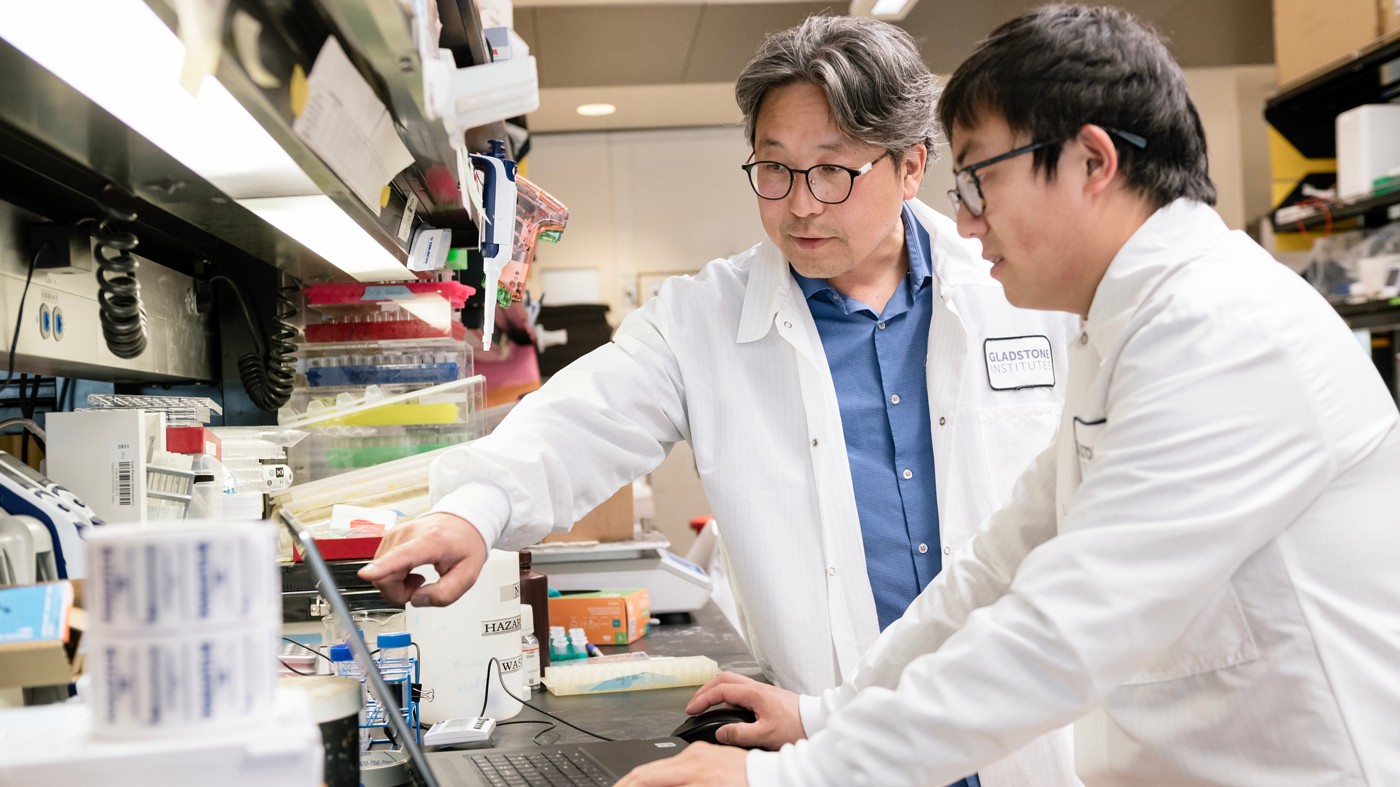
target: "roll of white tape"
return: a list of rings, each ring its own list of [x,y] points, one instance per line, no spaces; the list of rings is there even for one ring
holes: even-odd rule
[[[274,657],[281,632],[275,627],[257,626],[249,628],[181,635],[146,636],[106,634],[87,640],[93,711],[93,735],[110,739],[171,737],[211,732],[244,724],[266,713],[272,704],[277,677]]]
[[[92,632],[141,632],[215,630],[230,626],[275,625],[279,620],[275,530],[269,523],[244,522],[234,523],[187,521],[144,526],[113,525],[95,530],[89,539],[89,606]]]

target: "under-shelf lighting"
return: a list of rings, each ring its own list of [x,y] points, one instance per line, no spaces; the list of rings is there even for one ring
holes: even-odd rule
[[[265,209],[253,211],[340,269],[360,280],[413,278],[406,268],[327,197],[267,131],[211,76],[204,79],[197,96],[192,96],[178,84],[185,51],[177,35],[141,0],[65,0],[61,2],[8,3],[0,19],[1,37],[233,199],[257,202],[262,198],[292,198],[309,207],[289,208],[287,203],[262,202]],[[324,223],[332,223],[343,237],[335,243],[326,243]]]
[[[615,105],[604,103],[591,103],[578,106],[576,110],[577,114],[587,117],[599,117],[611,115],[615,113],[616,109]]]
[[[240,199],[238,203],[278,229],[295,238],[309,249],[360,281],[411,280],[415,278],[411,272],[363,230],[326,195],[312,195]]]

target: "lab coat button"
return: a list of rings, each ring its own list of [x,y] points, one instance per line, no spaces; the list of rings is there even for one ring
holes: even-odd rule
[[[819,445],[819,441],[817,438],[813,438],[811,442],[812,447],[816,447]]]
[[[789,328],[789,330],[792,326],[792,323],[789,321],[785,321],[783,324],[785,328]]]
[[[836,572],[836,568],[833,566],[827,567],[827,572],[829,576],[834,576]]]
[[[925,554],[928,552],[928,548],[927,544],[922,543],[917,546],[919,554]]]
[[[902,477],[907,480],[911,479],[913,476],[912,470],[906,468],[902,473]]]
[[[940,417],[938,420],[938,424],[941,426],[946,425],[946,417]]]
[[[898,394],[892,394],[889,401],[893,404],[897,404],[900,403],[900,398]]]
[[[943,554],[946,556],[951,554],[951,547],[945,546],[943,549]]]
[[[1087,332],[1084,333],[1081,333],[1080,338],[1080,344],[1087,344],[1090,338],[1087,336]]]

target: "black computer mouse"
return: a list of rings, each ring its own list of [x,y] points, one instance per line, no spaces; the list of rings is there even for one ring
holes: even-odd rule
[[[680,738],[690,743],[696,742],[719,743],[716,739],[716,733],[719,728],[729,724],[755,722],[756,716],[750,709],[726,704],[720,704],[688,718],[672,732],[672,736]]]

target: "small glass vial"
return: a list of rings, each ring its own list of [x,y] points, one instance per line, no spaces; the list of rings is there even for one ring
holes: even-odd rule
[[[534,633],[533,610],[529,604],[522,604],[521,609],[522,624],[521,629],[522,634],[523,682],[524,699],[528,699],[540,690],[541,674],[540,643]]]
[[[410,632],[394,632],[385,634],[379,634],[376,639],[377,652],[376,663],[381,675],[396,695],[396,702],[402,707],[409,705],[412,696],[411,687],[413,680],[412,640]]]
[[[348,644],[341,643],[331,647],[329,656],[332,666],[333,673],[337,676],[354,678],[358,680],[362,677],[359,666],[356,662]]]

